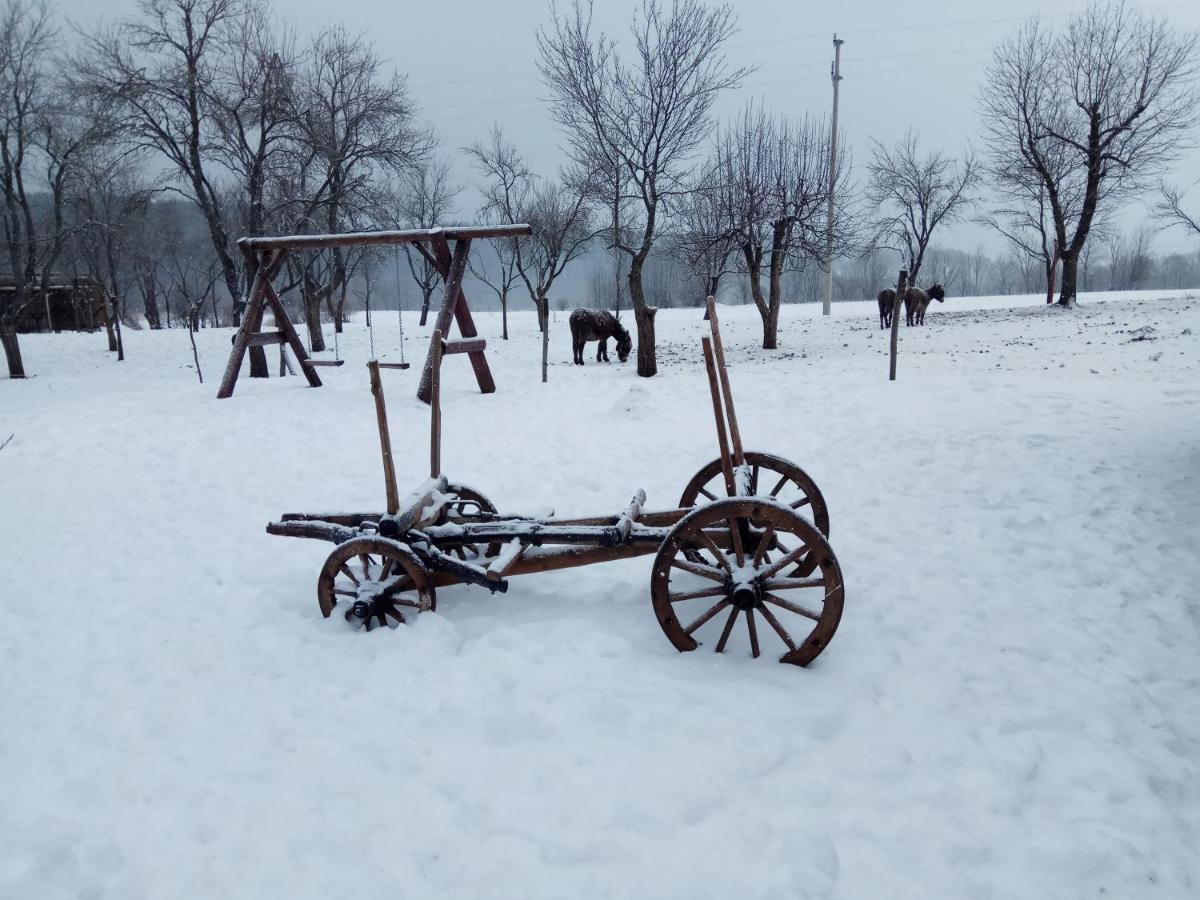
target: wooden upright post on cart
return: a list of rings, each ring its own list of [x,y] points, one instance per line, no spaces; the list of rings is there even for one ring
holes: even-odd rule
[[[440,452],[441,438],[440,375],[440,370],[445,343],[440,330],[435,328],[431,342],[431,370],[430,389],[431,425],[430,478],[437,478],[441,473],[441,456]]]

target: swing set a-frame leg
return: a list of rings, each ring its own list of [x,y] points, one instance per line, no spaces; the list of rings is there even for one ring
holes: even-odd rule
[[[282,266],[286,251],[278,251],[272,254],[268,251],[259,259],[255,259],[252,253],[246,253],[247,263],[256,270],[249,303],[243,315],[242,323],[234,338],[232,351],[217,396],[218,400],[232,396],[248,347],[272,343],[286,344],[291,347],[310,386],[319,387],[322,383],[313,368],[304,364],[308,356],[271,282]],[[265,306],[269,306],[274,315],[278,332],[260,332]]]

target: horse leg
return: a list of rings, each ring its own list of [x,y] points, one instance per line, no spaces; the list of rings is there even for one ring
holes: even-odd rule
[[[607,338],[601,338],[598,343],[596,362],[608,361],[607,352]]]

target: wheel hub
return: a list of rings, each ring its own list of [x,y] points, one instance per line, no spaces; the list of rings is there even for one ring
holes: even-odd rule
[[[743,584],[736,585],[731,589],[729,597],[731,603],[739,609],[745,611],[753,609],[760,604],[760,588],[755,585]]]
[[[352,624],[365,624],[369,630],[375,622],[381,625],[386,624],[386,617],[389,616],[401,623],[405,623],[405,618],[392,599],[378,594],[373,594],[357,600],[345,611],[345,620]]]

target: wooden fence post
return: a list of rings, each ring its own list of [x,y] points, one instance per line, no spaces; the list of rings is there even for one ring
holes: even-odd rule
[[[893,308],[890,339],[889,381],[894,381],[896,377],[898,341],[898,325],[900,313],[903,303],[904,296],[907,292],[908,274],[907,270],[901,269],[899,273],[895,299]]]
[[[383,389],[377,360],[370,360],[368,364],[372,393],[375,402],[385,481],[387,511],[388,515],[395,515],[399,510],[399,499],[389,433]]]

